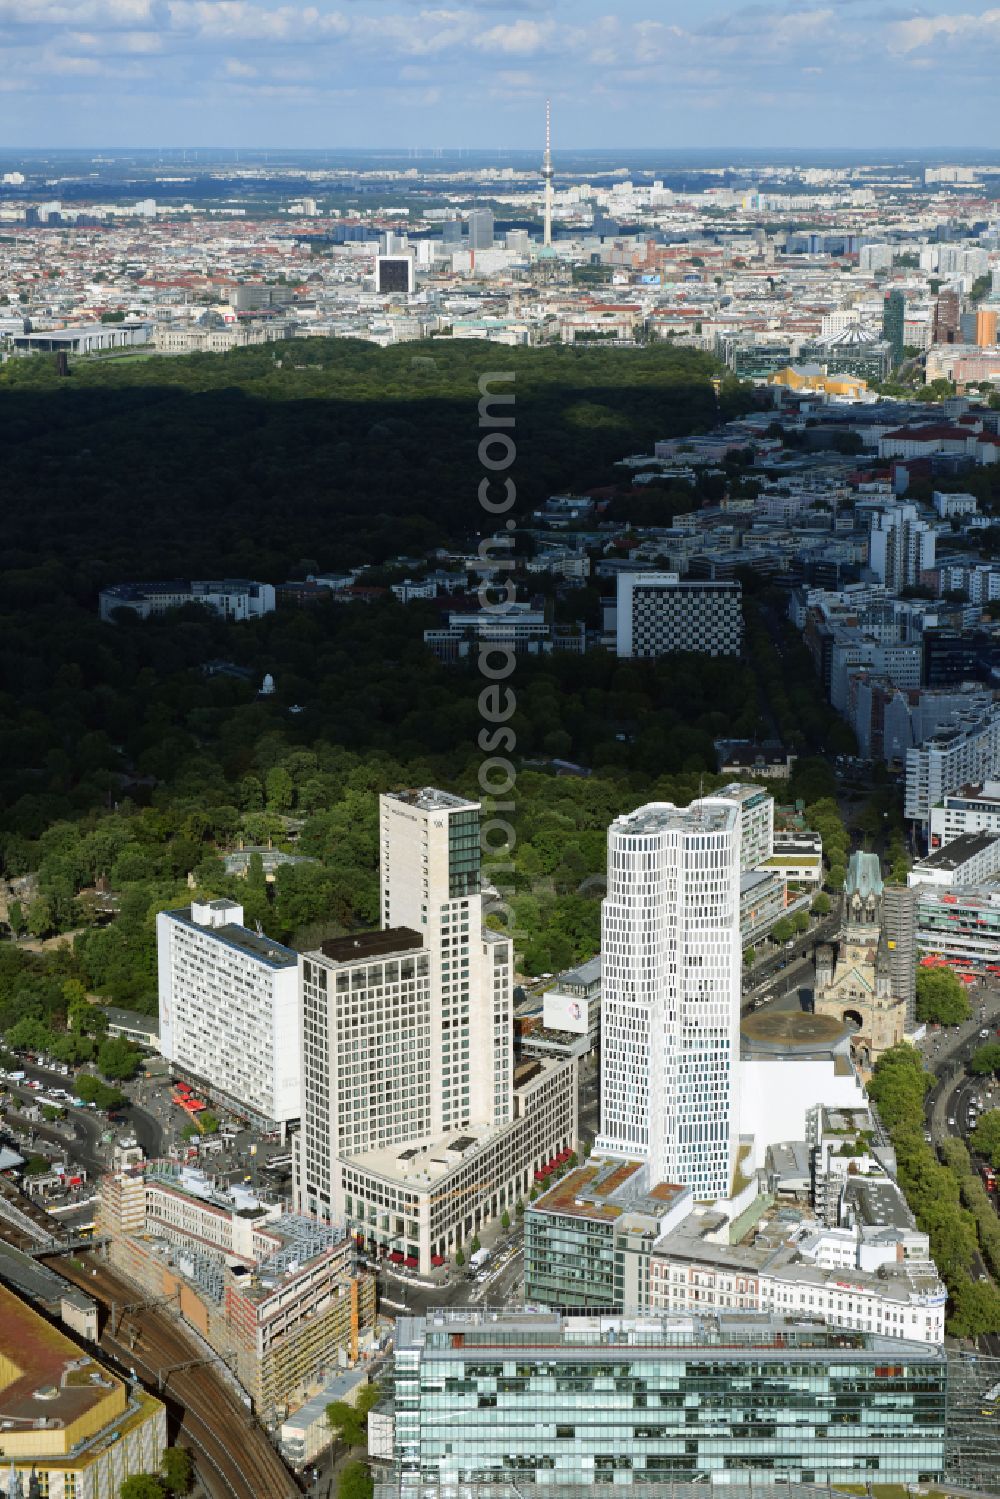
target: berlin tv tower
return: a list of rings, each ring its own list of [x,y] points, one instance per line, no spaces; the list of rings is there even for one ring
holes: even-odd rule
[[[551,153],[551,122],[550,101],[546,100],[546,141],[541,174],[544,182],[544,224],[543,243],[544,247],[552,247],[552,214],[553,180],[554,174]]]

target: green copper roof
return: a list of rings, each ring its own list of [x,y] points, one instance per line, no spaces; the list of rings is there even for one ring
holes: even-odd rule
[[[878,896],[882,894],[883,886],[880,861],[877,855],[871,852],[857,851],[851,856],[847,869],[844,888],[847,895],[852,896],[856,893],[864,900],[873,895]]]

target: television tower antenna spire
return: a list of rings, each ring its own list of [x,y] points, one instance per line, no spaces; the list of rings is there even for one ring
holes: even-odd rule
[[[551,114],[550,101],[546,99],[546,128],[545,149],[542,167],[542,176],[544,184],[544,221],[543,244],[546,248],[552,246],[552,223],[553,171],[551,151]]]

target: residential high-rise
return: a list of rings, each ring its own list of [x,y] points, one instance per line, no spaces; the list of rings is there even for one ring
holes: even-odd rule
[[[484,250],[492,248],[494,241],[495,224],[493,212],[489,209],[474,209],[467,214],[468,238],[468,247],[472,250]]]
[[[648,1157],[651,1179],[690,1186],[697,1200],[730,1196],[738,1147],[738,1085],[741,978],[740,913],[741,817],[736,800],[707,796],[682,809],[668,803],[651,803],[613,822],[608,837],[608,891],[602,915],[603,988],[602,1011],[601,1132],[595,1149],[608,1154]]]
[[[904,810],[905,818],[920,821],[927,830],[931,809],[965,786],[997,779],[1000,774],[1000,707],[995,706],[984,712],[978,708],[967,715],[957,715],[953,726],[942,729],[918,746],[907,750]]]
[[[236,1112],[265,1126],[284,1125],[300,1116],[299,972],[297,952],[243,926],[243,906],[222,898],[158,913],[157,927],[160,1051],[179,1073],[204,1086],[211,1096]]]
[[[550,101],[546,100],[546,127],[545,148],[541,173],[544,186],[544,213],[543,246],[550,247],[552,243],[552,209],[554,172],[551,153],[551,116]]]
[[[740,869],[744,872],[758,869],[767,864],[774,854],[774,796],[758,784],[747,784],[734,782],[713,793],[713,797],[732,802],[740,811]]]
[[[302,968],[303,1124],[292,1141],[295,1209],[325,1222],[346,1221],[350,1232],[372,1252],[427,1271],[482,1226],[527,1195],[535,1174],[561,1152],[568,1156],[577,1138],[576,1060],[528,1061],[513,1069],[512,941],[482,923],[480,803],[430,787],[380,797],[380,930],[333,940],[304,956]]]
[[[928,522],[922,519],[917,506],[907,502],[892,502],[870,513],[869,564],[874,575],[893,592],[919,584],[921,572],[934,568],[936,553],[936,532]]]
[[[621,572],[617,579],[616,646],[617,656],[652,658],[680,652],[702,653],[717,656],[740,654],[742,640],[742,588],[737,581],[689,581],[672,572]]]
[[[892,361],[894,368],[902,363],[904,346],[905,312],[906,303],[902,292],[894,289],[885,299],[883,310],[883,337],[889,343],[892,353]]]

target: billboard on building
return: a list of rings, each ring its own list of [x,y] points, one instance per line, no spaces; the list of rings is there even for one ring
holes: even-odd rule
[[[546,1029],[568,1032],[580,1035],[588,1034],[590,1026],[589,1004],[586,998],[577,996],[554,989],[545,994],[543,1000],[543,1022]]]

